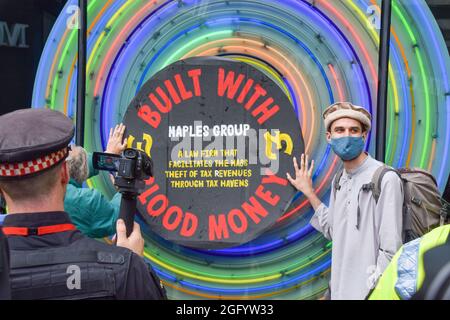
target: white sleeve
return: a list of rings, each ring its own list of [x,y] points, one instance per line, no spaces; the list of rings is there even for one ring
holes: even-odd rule
[[[313,227],[324,235],[328,240],[332,240],[332,225],[330,217],[330,210],[329,208],[333,208],[334,198],[333,194],[334,182],[334,177],[331,188],[330,199],[330,206],[328,207],[323,203],[317,209],[314,214],[310,221],[310,223]]]

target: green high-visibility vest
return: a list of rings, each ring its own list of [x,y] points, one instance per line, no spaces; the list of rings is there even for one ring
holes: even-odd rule
[[[391,262],[383,273],[377,285],[368,300],[409,300],[421,287],[425,277],[423,256],[425,252],[435,247],[442,245],[446,242],[450,232],[450,225],[446,225],[437,228],[426,234],[422,237],[414,240],[402,246],[393,258]]]

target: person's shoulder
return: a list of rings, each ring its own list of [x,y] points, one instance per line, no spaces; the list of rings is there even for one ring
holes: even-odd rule
[[[147,263],[145,262],[144,258],[140,256],[133,252],[131,252],[130,257],[130,269],[136,269],[147,270],[151,269]]]
[[[91,190],[96,190],[94,189],[87,188],[70,183],[67,186],[65,198],[66,202],[68,200],[73,201],[77,201],[81,198],[79,197],[84,197],[88,194],[92,192]]]
[[[400,177],[399,174],[395,168],[375,159],[371,157],[370,159],[371,163],[371,167],[370,165],[371,170],[372,178],[375,179],[375,175],[377,172],[377,170],[381,170],[382,167],[386,168],[387,171],[382,175],[381,185],[382,187],[387,184],[391,184],[393,183],[397,184],[401,184],[402,182]]]
[[[383,178],[383,182],[386,181],[387,183],[392,182],[401,183],[401,179],[398,172],[393,169],[394,170],[387,171],[384,176]]]
[[[438,227],[425,234],[424,237],[431,238],[439,238],[443,241],[445,242],[450,235],[450,224],[446,224]]]
[[[130,270],[135,270],[137,269],[141,271],[153,271],[153,270],[152,266],[145,261],[144,258],[131,251],[130,256]]]
[[[92,209],[94,204],[98,203],[102,200],[103,196],[101,192],[95,188],[81,187],[69,184],[66,191],[65,202],[74,205],[79,208]]]
[[[124,256],[125,258],[130,259],[132,252],[131,250],[111,244],[107,243],[102,240],[94,239],[88,237],[82,234],[79,240],[79,245],[83,245],[85,249],[90,250],[96,250],[94,251],[113,253],[119,254]]]
[[[385,174],[384,175],[383,179],[384,181],[384,177],[390,177],[387,179],[396,179],[400,180],[399,174],[398,174],[397,170],[393,167],[370,156],[371,166],[370,166],[374,174],[378,169],[379,171],[383,167],[387,170]]]
[[[148,263],[141,257],[134,253],[133,252],[130,258],[129,278],[131,278],[131,282],[134,282],[135,288],[135,298],[138,299],[164,300],[167,299],[164,286],[162,282],[155,271],[152,266]],[[140,280],[137,282],[133,281],[136,277]]]
[[[383,176],[381,182],[381,189],[383,190],[386,186],[390,186],[396,190],[400,190],[403,188],[401,187],[403,183],[401,178],[398,172],[393,168],[388,166],[388,170]]]

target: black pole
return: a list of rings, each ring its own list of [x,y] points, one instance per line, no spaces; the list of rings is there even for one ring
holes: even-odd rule
[[[443,196],[444,200],[445,200],[450,203],[450,174],[447,181],[446,187],[444,191]]]
[[[77,101],[76,124],[76,138],[75,143],[80,146],[84,146],[84,135],[85,113],[86,80],[86,58],[87,54],[86,50],[87,46],[87,4],[88,0],[79,0],[79,7],[80,11],[79,18],[78,41],[78,63],[77,86]]]
[[[378,80],[377,108],[376,127],[376,159],[383,162],[385,161],[386,133],[387,109],[388,85],[388,72],[390,48],[390,36],[391,20],[392,0],[382,0],[382,4],[381,13],[382,17],[381,21],[379,57]]]
[[[119,218],[124,220],[126,228],[126,233],[127,237],[129,237],[133,230],[134,226],[134,218],[137,208],[136,210],[137,202],[136,204],[137,198],[137,194],[122,193],[121,206],[120,204]]]

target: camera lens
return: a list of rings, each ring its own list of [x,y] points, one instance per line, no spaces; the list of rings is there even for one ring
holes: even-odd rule
[[[135,150],[131,149],[126,149],[124,152],[124,156],[130,159],[136,158],[137,154],[137,152]]]

